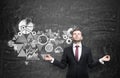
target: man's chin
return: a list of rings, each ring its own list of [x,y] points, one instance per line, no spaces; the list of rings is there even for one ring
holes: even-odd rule
[[[74,44],[75,43],[81,42],[81,40],[73,40]]]

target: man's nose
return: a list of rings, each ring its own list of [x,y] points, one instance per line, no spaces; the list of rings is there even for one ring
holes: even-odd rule
[[[79,36],[77,33],[76,36]]]

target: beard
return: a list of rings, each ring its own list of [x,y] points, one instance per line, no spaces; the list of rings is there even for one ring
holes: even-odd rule
[[[75,43],[81,42],[81,40],[73,40],[74,44]]]

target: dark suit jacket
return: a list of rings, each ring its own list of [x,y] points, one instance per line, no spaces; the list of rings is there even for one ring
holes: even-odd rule
[[[90,49],[82,45],[82,54],[79,61],[76,61],[73,53],[73,50],[72,46],[70,46],[64,49],[64,50],[61,61],[60,62],[55,59],[53,63],[55,65],[59,67],[64,69],[65,68],[68,66],[66,78],[89,78],[88,75],[88,67],[92,68],[93,67],[101,63],[98,62],[100,61],[95,61],[97,62],[93,61],[93,60],[92,56],[91,51]]]

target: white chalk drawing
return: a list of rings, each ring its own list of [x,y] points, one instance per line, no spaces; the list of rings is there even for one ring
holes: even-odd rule
[[[61,46],[57,46],[54,50],[55,53],[58,53],[63,52],[63,48]]]
[[[66,41],[67,44],[71,44],[72,43],[72,39],[71,38],[67,38]]]
[[[56,32],[53,32],[52,29],[46,29],[45,32],[41,31],[33,31],[35,25],[33,23],[31,19],[26,18],[26,19],[21,20],[19,24],[18,25],[19,32],[18,33],[14,35],[13,39],[8,41],[8,45],[9,47],[13,47],[14,50],[16,50],[14,51],[18,53],[18,57],[26,57],[26,60],[36,60],[40,60],[38,56],[38,54],[44,55],[46,53],[52,52],[56,53],[60,53],[63,52],[63,47],[61,46],[63,43],[67,44],[71,44],[72,42],[71,38],[71,34],[70,32],[76,27],[70,28],[67,29],[69,30],[64,30],[60,32],[60,30],[56,30]],[[43,48],[45,51],[43,54],[41,51]],[[27,63],[29,62],[25,61],[25,64],[29,64]]]
[[[50,39],[46,36],[48,35],[43,34],[41,36],[40,34],[38,38],[38,42],[40,45],[44,45],[48,43],[48,39]]]
[[[32,32],[33,28],[34,28],[34,24],[32,23],[32,19],[31,18],[27,18],[25,19],[24,19],[21,21],[20,22],[18,25],[18,27],[20,31],[18,34],[20,36],[23,34],[30,34],[28,33]],[[34,33],[34,32],[33,31],[33,33]]]
[[[45,51],[48,52],[52,52],[53,50],[53,44],[52,43],[48,43],[45,47]]]

